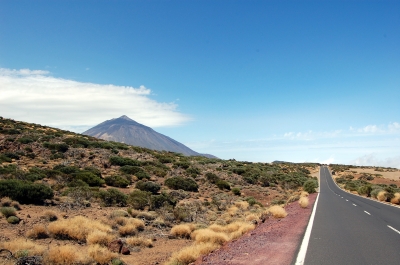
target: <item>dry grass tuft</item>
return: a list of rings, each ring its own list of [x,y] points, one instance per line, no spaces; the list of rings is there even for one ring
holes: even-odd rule
[[[137,226],[135,226],[131,224],[126,224],[126,225],[119,227],[118,231],[121,236],[129,236],[136,235],[138,231],[136,227]]]
[[[95,231],[94,231],[89,234],[88,235],[86,240],[88,244],[92,245],[97,244],[101,245],[106,246],[112,241],[116,239],[115,236],[112,235],[102,231],[97,230]]]
[[[275,205],[271,207],[267,210],[276,218],[283,218],[287,216],[287,213],[283,207],[276,205]]]
[[[118,254],[112,252],[106,248],[96,244],[97,245],[93,245],[89,246],[88,251],[89,256],[97,262],[97,264],[109,264],[109,262],[113,259],[118,257]]]
[[[153,243],[151,239],[147,239],[142,237],[130,237],[126,239],[126,243],[130,246],[133,247],[135,246],[144,247],[152,248],[153,247]]]
[[[400,204],[400,193],[395,193],[394,196],[395,197],[391,199],[391,203],[394,204]]]
[[[298,202],[299,202],[299,205],[303,208],[307,208],[309,203],[309,201],[308,197],[301,197]]]
[[[196,228],[194,224],[180,224],[173,227],[172,228],[170,232],[171,235],[178,237],[186,238],[190,238],[190,235],[193,231]]]
[[[46,210],[41,217],[47,220],[48,221],[52,222],[57,220],[58,218],[58,217],[55,211],[50,210]]]
[[[77,248],[71,245],[66,245],[62,246],[56,246],[50,247],[49,251],[48,252],[45,256],[44,260],[46,264],[66,265],[73,264],[89,264],[90,262],[89,258],[85,255],[81,254],[81,251]]]
[[[221,245],[230,240],[229,236],[225,233],[221,232],[214,232],[213,230],[206,228],[207,229],[203,229],[195,230],[191,235],[191,236],[196,242],[197,243],[209,243]]]
[[[5,197],[1,198],[0,202],[0,206],[5,207],[11,207],[12,200],[8,197]]]
[[[239,209],[237,206],[230,206],[232,207],[228,208],[227,213],[231,216],[235,216],[237,213]]]
[[[380,201],[386,201],[386,191],[380,191],[377,196],[377,199]]]
[[[205,255],[209,253],[214,250],[219,248],[219,245],[210,243],[202,243],[200,244],[196,244],[186,247],[182,249],[178,252],[173,254],[169,261],[165,264],[170,265],[186,265],[191,263],[197,260],[201,255]]]
[[[48,238],[49,236],[47,230],[45,226],[41,224],[40,224],[33,226],[33,228],[32,229],[27,231],[26,235],[28,238],[35,239],[39,239]]]
[[[259,218],[259,216],[253,213],[252,214],[246,215],[245,220],[248,222],[255,221],[253,220],[258,220]]]
[[[83,242],[85,242],[88,235],[95,231],[110,232],[112,231],[111,227],[100,222],[95,220],[92,220],[82,216],[77,216],[70,219],[60,220],[53,222],[48,225],[48,229],[50,233],[56,238],[77,240]]]
[[[35,244],[33,241],[26,239],[22,238],[18,238],[11,241],[5,242],[0,242],[0,249],[7,249],[14,253],[21,250],[26,250],[28,251],[28,255],[41,255],[45,252],[46,248],[43,246]]]
[[[236,203],[235,201],[235,206],[242,210],[247,210],[249,207],[249,203],[246,201],[237,201]]]
[[[302,191],[300,195],[300,197],[308,197],[309,195],[309,193],[305,191]]]

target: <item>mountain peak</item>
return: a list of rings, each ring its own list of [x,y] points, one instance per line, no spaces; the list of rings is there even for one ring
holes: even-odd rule
[[[119,117],[119,119],[129,120],[130,121],[134,121],[127,116],[125,115],[121,115],[123,116]]]

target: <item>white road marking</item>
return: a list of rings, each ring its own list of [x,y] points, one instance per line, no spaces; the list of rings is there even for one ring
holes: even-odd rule
[[[371,215],[369,212],[365,211],[363,211],[369,215]]]
[[[358,205],[354,204],[352,205],[356,206]]]
[[[298,254],[297,257],[295,265],[303,265],[304,263],[307,250],[310,238],[312,228],[314,220],[316,210],[319,197],[319,194],[318,194],[315,202],[314,205],[313,211],[311,215],[310,220],[307,227],[301,246]]]
[[[347,198],[346,201],[348,201]]]
[[[396,229],[388,225],[387,225],[389,228],[393,230],[399,234],[400,234],[400,231],[399,231]]]

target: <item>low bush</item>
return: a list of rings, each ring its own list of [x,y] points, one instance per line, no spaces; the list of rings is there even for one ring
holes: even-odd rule
[[[91,258],[98,264],[109,264],[111,261],[112,260],[118,257],[118,254],[116,253],[111,252],[108,248],[100,246],[101,245],[96,244],[94,245],[90,245],[88,249],[88,253]]]
[[[199,244],[196,244],[186,247],[182,249],[178,252],[173,254],[169,260],[166,264],[167,265],[186,265],[196,261],[201,255],[205,255],[219,248],[219,244],[207,243],[203,243]]]
[[[138,181],[136,184],[136,188],[143,191],[151,192],[153,194],[157,194],[161,188],[161,186],[157,183],[150,181]]]
[[[96,244],[104,246],[108,246],[108,244],[114,240],[115,240],[115,236],[113,236],[113,235],[103,231],[96,230],[88,234],[86,241],[89,245],[93,245]]]
[[[74,174],[74,178],[78,180],[81,180],[88,184],[88,185],[92,187],[97,186],[102,186],[105,182],[102,178],[98,176],[91,172],[87,171],[82,171],[84,172],[81,172]]]
[[[240,196],[241,195],[241,191],[240,188],[236,187],[234,188],[232,188],[232,193],[237,196]]]
[[[165,185],[172,189],[178,190],[179,189],[185,190],[186,191],[190,191],[197,192],[198,190],[198,185],[195,180],[194,180],[191,178],[185,178],[178,176],[174,177],[172,177],[165,180]]]
[[[105,177],[105,183],[110,186],[125,188],[129,185],[131,184],[127,177],[120,176],[118,175],[113,175],[115,176],[111,176]]]
[[[141,162],[137,160],[135,160],[128,158],[117,156],[113,156],[115,157],[111,157],[109,160],[111,164],[111,165],[124,166],[141,166]]]
[[[16,216],[16,209],[13,207],[2,207],[1,206],[0,211],[4,217],[5,216],[7,218],[11,216]]]
[[[217,181],[216,184],[219,189],[222,190],[227,189],[225,190],[230,190],[230,185],[227,181],[223,180],[222,181],[221,179]]]
[[[63,246],[54,246],[50,247],[47,253],[44,258],[45,264],[56,264],[60,265],[75,264],[89,264],[91,260],[76,247],[71,245],[65,245]]]
[[[134,190],[129,194],[127,199],[127,203],[135,209],[139,210],[143,210],[146,206],[150,204],[150,197],[151,193],[149,192],[138,190]]]
[[[107,190],[102,190],[99,192],[99,196],[105,206],[126,206],[127,204],[127,202],[128,196],[117,189],[113,188],[111,188]]]
[[[21,221],[20,220],[17,216],[10,216],[7,218],[7,222],[11,224],[17,224]]]
[[[209,172],[207,174],[206,172],[206,176],[205,174],[207,180],[211,183],[216,184],[220,179],[216,174]]]
[[[191,233],[194,231],[195,227],[195,225],[193,224],[178,224],[180,225],[176,225],[170,230],[170,234],[176,237],[186,238],[190,238]]]
[[[53,198],[54,194],[51,188],[45,185],[36,183],[26,182],[20,180],[12,179],[6,180],[0,180],[0,197],[8,197],[21,203],[30,204],[28,203],[38,204],[42,204],[44,200]]]
[[[176,201],[172,196],[164,192],[159,195],[152,195],[150,198],[150,205],[152,210],[157,209],[167,205],[175,206],[177,202]]]
[[[317,188],[318,188],[318,181],[316,180],[307,180],[303,185],[304,192],[305,191],[309,193],[309,194],[314,193],[315,193]]]

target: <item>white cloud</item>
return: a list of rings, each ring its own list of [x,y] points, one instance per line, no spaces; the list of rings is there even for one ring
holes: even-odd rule
[[[377,166],[388,167],[399,168],[400,170],[400,156],[389,157],[383,158],[379,158],[378,159],[377,154],[373,153],[365,155],[364,155],[355,159],[351,161],[350,162],[349,164],[360,166]]]
[[[59,78],[52,77],[48,71],[23,69],[17,70],[0,68],[0,115],[4,117],[63,128],[77,128],[80,132],[107,119],[126,115],[138,122],[151,127],[173,126],[181,124],[189,120],[189,117],[179,112],[175,103],[161,103],[150,98],[151,90],[143,86],[136,88],[125,86],[108,85],[80,82]]]

